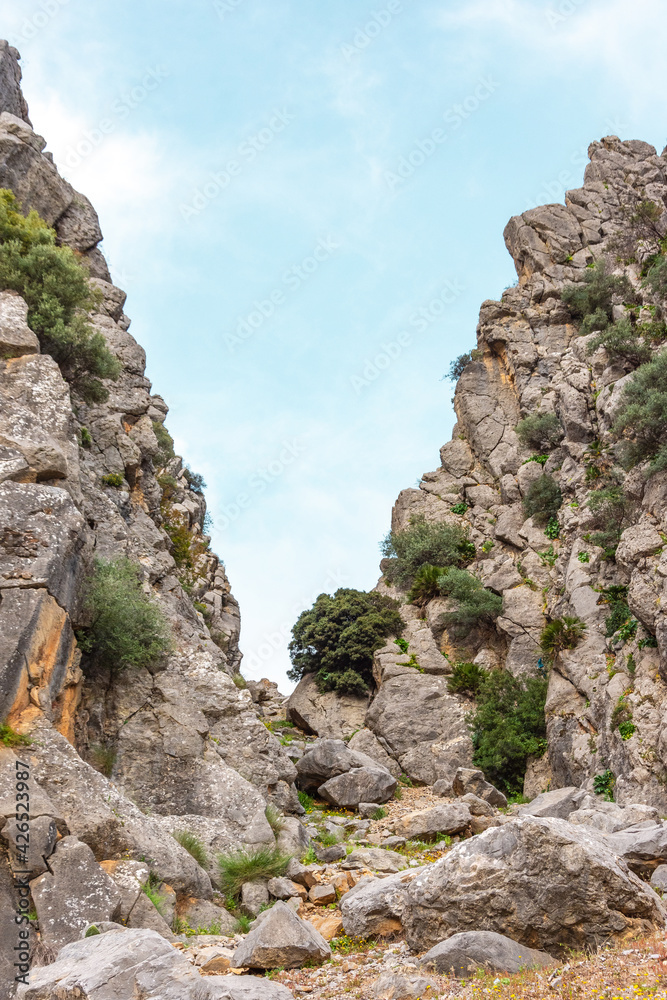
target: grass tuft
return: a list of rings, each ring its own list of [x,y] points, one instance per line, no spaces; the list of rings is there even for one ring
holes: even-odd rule
[[[178,842],[193,858],[202,868],[206,868],[209,860],[207,850],[204,844],[198,837],[188,830],[177,830],[172,832],[172,835]]]
[[[276,847],[265,846],[249,850],[242,849],[219,854],[217,860],[221,890],[227,899],[237,899],[244,883],[263,878],[281,877],[285,872],[292,856],[281,851]]]

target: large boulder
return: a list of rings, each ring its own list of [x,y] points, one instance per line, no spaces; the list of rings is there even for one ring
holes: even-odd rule
[[[316,742],[310,750],[296,762],[297,780],[300,787],[307,791],[317,791],[319,787],[330,779],[354,769],[364,768],[381,769],[379,763],[364,753],[349,749],[341,739],[325,739]]]
[[[420,839],[425,838],[432,839],[437,833],[456,834],[466,829],[471,824],[471,811],[467,804],[460,802],[440,804],[429,808],[412,811],[401,816],[394,822],[394,829],[396,834],[407,839]]]
[[[606,836],[605,840],[612,850],[618,854],[627,863],[628,867],[638,874],[649,877],[658,866],[667,863],[667,823],[640,823],[623,830]]]
[[[571,823],[588,825],[606,833],[616,833],[641,823],[655,824],[660,822],[660,816],[657,810],[650,806],[642,804],[629,804],[625,806],[621,806],[613,802],[607,802],[593,796],[587,796],[582,802],[579,808],[570,814],[568,818]]]
[[[497,972],[516,973],[523,969],[542,968],[554,964],[554,960],[549,954],[526,947],[503,935],[490,931],[470,931],[456,934],[431,948],[421,960],[421,965],[447,975],[452,974],[458,978],[470,978],[478,968],[483,968],[485,972]]]
[[[235,968],[253,968],[264,969],[300,967],[306,962],[319,965],[331,956],[331,950],[324,939],[309,922],[300,919],[286,903],[278,901],[273,906],[247,936],[234,954],[231,965]]]
[[[340,906],[345,934],[366,938],[377,935],[382,936],[390,935],[401,931],[403,914],[407,899],[408,887],[423,869],[419,868],[380,878],[367,876],[362,879],[342,897]]]
[[[364,728],[357,732],[347,744],[349,749],[366,755],[388,770],[398,779],[403,771],[397,761],[388,753],[386,749],[370,729]]]
[[[458,768],[453,781],[453,790],[455,795],[462,796],[472,793],[490,804],[499,808],[507,807],[507,799],[505,795],[485,779],[483,772],[477,769],[467,768]]]
[[[207,982],[187,959],[158,934],[150,930],[127,930],[119,925],[117,929],[72,942],[61,949],[55,963],[31,970],[28,985],[19,986],[18,995],[22,1000],[51,1000],[55,997],[77,997],[81,1000],[111,1000],[141,996],[142,1000],[211,1000],[224,997],[223,991],[210,991]]]
[[[121,893],[112,879],[101,869],[89,847],[74,837],[69,836],[61,840],[49,862],[51,870],[31,882],[31,891],[39,921],[41,939],[43,943],[57,949],[78,939],[87,925],[99,921],[113,921],[121,915]]]
[[[344,868],[365,867],[375,871],[390,874],[399,872],[407,867],[407,861],[405,857],[397,852],[375,847],[377,848],[357,848],[347,855],[342,867]]]
[[[356,808],[360,802],[371,803],[383,803],[388,801],[393,795],[398,783],[396,778],[383,768],[379,766],[354,768],[327,781],[318,787],[320,797],[340,808]]]
[[[586,790],[572,786],[565,787],[542,793],[520,809],[520,815],[527,815],[552,818],[567,819],[576,810],[587,795]]]
[[[600,941],[618,939],[631,931],[646,932],[664,924],[665,913],[656,894],[634,874],[605,841],[613,839],[561,820],[522,816],[456,846],[437,863],[425,869],[409,886],[402,919],[409,945],[418,950],[430,948],[459,931],[488,930],[503,934],[524,945],[558,955],[565,948],[597,947]]]
[[[304,732],[324,738],[343,739],[363,728],[370,697],[348,694],[341,695],[335,692],[320,692],[313,674],[307,674],[301,680],[288,699],[286,712],[288,720],[292,722]]]

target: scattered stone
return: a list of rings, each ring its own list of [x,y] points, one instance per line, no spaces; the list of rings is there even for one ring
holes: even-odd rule
[[[270,895],[277,899],[286,900],[298,896],[304,899],[308,896],[307,892],[303,885],[298,884],[287,877],[276,877],[269,880],[267,884],[268,891]]]
[[[322,906],[327,905],[336,901],[337,896],[335,887],[331,884],[321,884],[312,887],[309,891],[308,898],[313,904]]]
[[[392,874],[400,871],[407,867],[407,862],[404,856],[396,852],[379,848],[357,848],[349,854],[345,860],[343,867],[356,867],[361,865],[375,871]]]
[[[327,801],[341,808],[357,808],[361,801],[383,803],[389,800],[393,795],[398,783],[396,779],[387,771],[376,764],[375,766],[354,768],[327,781],[318,787],[318,794]]]
[[[269,901],[269,892],[266,881],[261,880],[244,883],[241,889],[241,908],[248,914],[254,917],[258,916],[261,910]]]
[[[667,864],[662,864],[655,869],[651,877],[650,884],[653,888],[664,894],[667,893]]]
[[[440,778],[433,784],[432,789],[433,794],[442,797],[453,797],[454,793],[453,786],[453,779],[451,780],[444,778]]]
[[[473,793],[467,793],[460,798],[460,802],[466,804],[473,816],[478,817],[492,817],[496,814],[494,808],[486,801]]]
[[[468,793],[472,793],[494,806],[504,809],[507,805],[507,800],[505,795],[486,780],[482,771],[470,768],[458,768],[453,781],[453,791],[458,796],[462,796]]]
[[[529,948],[501,934],[489,931],[473,931],[456,934],[431,948],[421,960],[422,965],[445,975],[452,975],[463,979],[472,977],[479,967],[488,972],[500,972],[515,973],[524,968],[542,968],[555,964],[554,960],[549,954]]]
[[[453,834],[458,833],[464,830],[471,824],[471,814],[467,805],[459,802],[441,804],[425,809],[416,810],[405,814],[397,819],[394,825],[396,834],[409,839],[420,839],[426,837],[432,838],[436,833]]]
[[[245,976],[230,975],[208,980],[207,985],[209,992],[210,1000],[294,1000],[293,994],[284,985],[256,976]]]
[[[324,864],[334,863],[346,857],[346,849],[341,843],[327,847],[321,848],[315,848],[315,852],[318,860]]]
[[[331,956],[331,950],[324,939],[311,924],[299,918],[286,903],[278,901],[266,914],[263,920],[248,935],[233,955],[232,968],[292,968],[301,966],[306,960],[314,964],[320,964]]]
[[[174,943],[177,939],[163,916],[145,893],[141,891],[127,919],[127,927],[135,929],[148,929],[157,933],[166,940]]]
[[[180,900],[177,909],[178,916],[185,920],[189,927],[196,931],[205,930],[213,934],[234,934],[237,922],[228,910],[208,900],[191,899]]]
[[[308,920],[322,936],[326,941],[330,941],[334,938],[344,934],[344,929],[342,919],[339,913],[334,912],[323,914],[313,914],[308,917]]]
[[[435,998],[439,997],[440,985],[434,978],[422,975],[410,975],[386,972],[374,983],[372,989],[373,995],[380,1000],[421,1000],[421,998],[431,996]]]
[[[521,807],[518,815],[530,815],[540,817],[547,817],[563,819],[567,819],[578,807],[587,794],[585,790],[572,786],[558,789],[540,794],[528,804]]]
[[[234,953],[232,949],[226,948],[219,946],[214,945],[202,948],[197,953],[194,964],[201,969],[202,973],[209,974],[223,972],[230,968],[232,958]]]
[[[360,817],[365,818],[372,819],[379,808],[378,803],[374,802],[360,802],[358,805],[358,810]]]
[[[299,885],[304,886],[307,890],[317,883],[316,873],[319,872],[319,866],[305,866],[295,858],[291,858],[285,873],[285,876]]]

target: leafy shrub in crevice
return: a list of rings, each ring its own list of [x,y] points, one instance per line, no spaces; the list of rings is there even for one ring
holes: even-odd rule
[[[150,667],[168,653],[171,647],[169,624],[160,607],[143,592],[139,568],[125,557],[112,561],[96,560],[93,575],[87,582],[87,591],[83,608],[85,626],[76,632],[79,645],[92,664],[115,672],[130,667]]]
[[[440,616],[440,624],[455,637],[465,637],[471,629],[491,626],[502,612],[503,604],[502,597],[484,587],[480,581],[465,570],[451,567],[442,573],[439,579],[439,588],[442,595],[453,599],[457,604],[456,611],[446,612]]]
[[[613,429],[618,434],[624,434],[627,439],[625,460],[628,467],[648,459],[652,460],[648,472],[649,477],[667,468],[667,351],[663,351],[638,369],[624,390],[621,402],[622,406]]]
[[[551,413],[545,412],[531,415],[520,421],[516,428],[517,435],[523,445],[543,451],[549,451],[559,445],[564,436],[564,431],[558,417]]]
[[[414,578],[411,589],[407,596],[408,602],[422,607],[434,598],[440,596],[439,580],[444,571],[444,568],[427,564],[419,568]]]
[[[629,638],[636,632],[637,624],[627,603],[627,596],[628,590],[627,586],[616,585],[608,588],[602,592],[600,602],[608,604],[609,612],[605,619],[605,635],[609,638],[628,625],[632,634],[627,637]]]
[[[374,653],[383,646],[390,635],[400,635],[404,627],[397,602],[376,592],[367,593],[352,589],[339,589],[333,596],[321,594],[310,609],[302,613],[293,628],[289,649],[293,667],[287,672],[291,680],[298,681],[306,674],[313,673],[321,691],[333,690],[342,693],[366,694],[373,686],[372,666]]]
[[[587,624],[577,617],[566,616],[561,619],[556,619],[548,623],[541,632],[540,643],[543,652],[551,663],[561,651],[575,648],[579,644],[587,628]]]
[[[152,425],[158,443],[159,449],[153,459],[153,463],[156,468],[162,467],[175,457],[174,442],[164,424],[158,421],[153,421]]]
[[[591,542],[607,550],[615,550],[625,527],[629,526],[633,505],[623,489],[621,485],[610,485],[591,493],[586,504],[593,515],[593,525],[597,530],[591,534]]]
[[[479,691],[483,681],[487,675],[487,671],[477,664],[470,662],[458,662],[454,667],[451,675],[447,679],[447,685],[450,693],[467,695],[471,697],[476,697]]]
[[[528,758],[542,756],[546,749],[546,723],[544,710],[548,681],[541,678],[515,678],[506,670],[493,670],[482,680],[477,698],[477,709],[468,718],[474,746],[473,763],[482,770],[489,781],[511,793],[521,792]]]
[[[595,794],[603,796],[606,801],[614,801],[613,791],[615,784],[615,777],[612,771],[608,769],[606,771],[595,776],[593,782]]]
[[[531,483],[523,500],[524,516],[533,518],[536,524],[546,525],[557,516],[558,511],[562,505],[563,499],[559,485],[553,477],[548,474],[544,474]]]
[[[475,556],[475,548],[461,527],[444,523],[433,524],[426,521],[422,514],[412,518],[408,527],[400,532],[390,532],[381,545],[383,554],[390,560],[384,571],[387,579],[390,583],[400,587],[410,587],[420,568],[426,565],[446,567],[452,566],[461,567],[470,562]]]
[[[615,295],[621,295],[628,300],[633,299],[635,294],[631,284],[627,278],[608,274],[604,260],[600,260],[588,267],[584,273],[582,282],[564,287],[561,293],[561,300],[567,305],[572,316],[580,321],[580,333],[584,335],[596,330],[605,330],[612,321],[613,299]]]
[[[588,346],[588,353],[591,354],[601,347],[605,350],[611,360],[629,363],[634,367],[638,367],[651,359],[652,353],[650,345],[641,339],[639,329],[631,323],[629,319],[623,319],[605,328],[594,337]]]
[[[102,384],[102,379],[117,380],[121,370],[120,362],[110,351],[102,334],[93,329],[86,314],[98,305],[101,296],[92,289],[88,274],[71,248],[56,245],[56,233],[32,210],[24,217],[14,193],[6,189],[0,189],[0,289],[17,291],[28,304],[28,324],[37,335],[43,352],[51,355],[74,390],[87,402],[98,403],[108,399],[108,391]]]

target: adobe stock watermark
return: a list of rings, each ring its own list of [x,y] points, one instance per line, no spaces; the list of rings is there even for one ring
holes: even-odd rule
[[[240,175],[246,166],[250,164],[273,143],[274,139],[297,117],[285,109],[276,109],[266,126],[244,140],[237,148],[236,158],[229,160],[221,170],[210,173],[209,180],[195,190],[189,202],[181,205],[180,210],[182,216],[186,221],[199,215],[209,203],[215,199],[230,186],[232,180]]]
[[[244,654],[243,666],[245,675],[253,679],[260,677],[266,666],[276,652],[285,649],[290,639],[292,626],[302,612],[310,608],[321,593],[329,593],[346,586],[349,582],[349,578],[339,570],[334,571],[329,570],[322,588],[315,589],[310,596],[304,597],[292,607],[292,621],[282,623],[276,630],[263,636],[261,641],[255,650]]]
[[[32,15],[24,20],[19,31],[19,38],[26,41],[30,40],[36,36],[41,30],[47,26],[50,22],[70,0],[41,0],[39,7]]]
[[[224,20],[224,19],[228,13],[233,13],[237,8],[241,6],[244,0],[213,0],[213,6],[220,20]]]
[[[237,493],[233,500],[215,513],[215,527],[224,531],[252,506],[255,499],[261,495],[284,474],[287,469],[306,453],[307,449],[297,438],[290,441],[284,441],[280,451],[273,460],[263,467],[258,468],[248,477],[245,488]]]
[[[549,25],[553,28],[565,21],[570,17],[588,1],[586,0],[560,0],[560,2],[544,11],[545,16]]]
[[[135,109],[145,102],[152,93],[156,91],[169,75],[169,71],[164,66],[158,65],[145,71],[140,82],[117,97],[111,105],[110,115],[101,119],[93,129],[86,129],[75,143],[67,147],[64,158],[64,164],[71,169],[75,169],[103,143],[106,137],[116,131],[119,123],[127,119]]]
[[[319,240],[313,251],[298,263],[292,265],[283,272],[280,285],[275,287],[265,298],[254,301],[251,311],[244,316],[238,318],[237,324],[233,332],[229,332],[224,335],[224,342],[231,353],[260,330],[268,320],[272,318],[278,309],[288,301],[289,294],[298,291],[341,246],[330,236]]]
[[[403,6],[401,0],[389,0],[385,8],[378,11],[373,11],[368,22],[356,30],[351,43],[345,43],[341,45],[341,52],[347,62],[351,62],[353,57],[366,49],[394,20],[395,15],[403,12]]]
[[[382,373],[388,369],[414,342],[414,333],[403,329],[390,342],[380,344],[381,350],[371,358],[366,358],[361,374],[350,376],[350,383],[356,395],[360,395],[362,391],[378,379]],[[452,305],[465,290],[465,286],[457,280],[447,280],[436,294],[425,304],[414,310],[408,319],[408,324],[412,331],[423,333],[444,314],[448,306]]]
[[[385,179],[391,191],[395,191],[413,177],[416,171],[427,162],[448,139],[451,134],[456,131],[501,87],[492,77],[488,76],[480,79],[473,91],[459,103],[453,105],[444,112],[442,117],[449,130],[439,127],[433,129],[426,138],[417,141],[412,150],[401,158],[395,171],[385,171]]]

